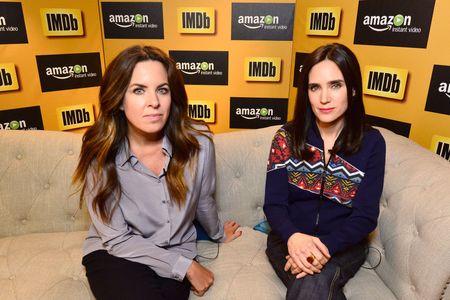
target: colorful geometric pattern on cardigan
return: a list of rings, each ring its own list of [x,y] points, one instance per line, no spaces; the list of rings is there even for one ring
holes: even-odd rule
[[[285,131],[279,131],[275,136],[272,145],[267,170],[269,172],[276,169],[283,168],[287,169],[289,183],[299,188],[316,194],[320,194],[323,176],[325,178],[324,183],[323,195],[334,202],[344,205],[348,207],[352,207],[352,201],[356,194],[360,183],[364,177],[364,173],[337,155],[333,155],[330,159],[325,172],[323,151],[309,144],[306,144],[310,151],[314,153],[311,159],[307,161],[300,161],[292,155],[290,139]]]

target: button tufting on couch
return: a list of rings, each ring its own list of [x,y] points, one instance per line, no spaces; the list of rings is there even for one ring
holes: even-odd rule
[[[39,131],[12,131],[0,131],[0,243],[0,299],[93,299],[81,264],[82,246],[89,220],[86,210],[78,208],[78,195],[71,186],[71,175],[76,165],[81,142],[81,135],[67,132]],[[450,236],[450,163],[405,138],[380,128],[387,145],[386,179],[380,206],[379,226],[371,236],[371,246],[365,267],[344,287],[348,299],[443,299],[450,300]],[[217,198],[220,214],[224,220],[235,219],[243,226],[243,236],[230,244],[218,245],[199,240],[199,253],[205,257],[214,257],[219,249],[219,257],[213,260],[199,259],[215,273],[215,283],[202,299],[226,300],[230,299],[284,299],[285,288],[275,275],[265,256],[266,235],[251,228],[264,220],[263,205],[266,162],[272,137],[278,126],[226,133],[215,135],[217,170]],[[199,298],[191,293],[191,299]],[[378,265],[374,270],[367,268]]]

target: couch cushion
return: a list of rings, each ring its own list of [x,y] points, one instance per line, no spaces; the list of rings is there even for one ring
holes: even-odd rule
[[[4,300],[53,299],[92,299],[84,268],[81,264],[83,242],[87,233],[83,231],[78,232],[30,234],[0,239],[0,299]],[[210,260],[201,257],[199,261],[213,272],[215,276],[215,283],[202,299],[206,300],[261,299],[280,300],[284,299],[286,289],[277,277],[268,262],[265,253],[267,235],[247,227],[242,227],[243,235],[231,243],[221,244],[205,241],[198,241],[199,254],[205,257],[214,257],[219,249],[218,259]],[[191,299],[198,299],[195,295],[191,293]]]
[[[15,299],[19,300],[40,299],[71,299],[75,300],[84,299],[93,299],[85,275],[84,267],[81,265],[82,245],[86,235],[85,231],[64,233],[48,233],[30,234],[0,239],[0,299],[5,300]]]
[[[214,284],[203,297],[198,297],[191,293],[190,299],[207,300],[235,300],[239,299],[244,300],[255,299],[280,300],[285,299],[286,288],[278,278],[269,263],[265,253],[267,235],[247,227],[242,227],[242,236],[233,242],[219,245],[219,254],[217,259],[211,260],[200,259],[200,262],[213,272],[215,277]],[[208,257],[214,257],[217,252],[217,244],[205,241],[198,244],[199,254]]]
[[[388,300],[395,300],[397,299],[392,292],[384,283],[374,270],[368,269],[362,267],[353,278],[351,278],[344,288],[344,292],[348,300],[381,300],[379,299]],[[362,266],[369,266],[367,262]]]

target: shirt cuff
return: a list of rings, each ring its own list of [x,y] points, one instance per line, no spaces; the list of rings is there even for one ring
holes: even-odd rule
[[[224,230],[223,224],[220,220],[219,222],[219,230],[214,236],[210,237],[214,242],[218,242],[222,243],[226,240],[226,236]]]
[[[183,281],[188,269],[192,263],[192,259],[189,259],[181,255],[177,261],[174,265],[172,271],[172,278],[178,281]]]

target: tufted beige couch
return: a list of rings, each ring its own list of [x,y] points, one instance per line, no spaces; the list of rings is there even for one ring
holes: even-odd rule
[[[79,211],[77,197],[70,184],[81,142],[81,135],[72,133],[45,131],[0,131],[0,300],[17,299],[92,299],[81,262],[83,240],[90,220],[85,210]],[[385,186],[381,201],[381,212],[379,225],[372,237],[372,246],[365,267],[344,287],[348,299],[450,299],[450,228],[450,163],[405,138],[381,129],[387,143],[387,158]],[[223,219],[236,219],[243,227],[243,236],[232,243],[219,245],[199,241],[201,256],[214,257],[219,248],[219,256],[216,260],[201,259],[215,274],[215,284],[202,299],[284,299],[285,289],[272,270],[264,253],[266,235],[251,228],[264,219],[262,208],[266,161],[272,137],[278,126],[261,129],[219,134],[215,136],[217,163],[217,199]],[[366,269],[378,264],[375,269]]]

